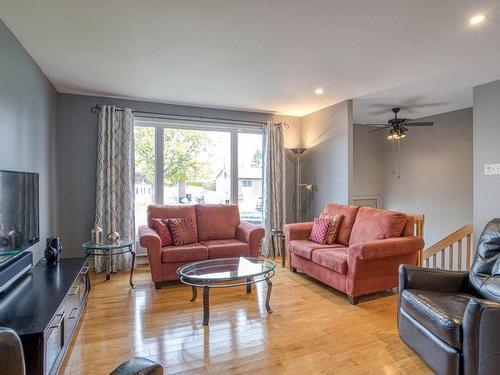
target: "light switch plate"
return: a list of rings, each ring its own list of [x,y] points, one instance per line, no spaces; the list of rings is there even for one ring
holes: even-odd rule
[[[500,175],[500,164],[485,164],[484,169],[484,174],[487,175]]]

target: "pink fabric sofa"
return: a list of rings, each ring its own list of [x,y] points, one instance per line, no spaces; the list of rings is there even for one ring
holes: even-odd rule
[[[264,236],[264,228],[250,223],[240,221],[238,205],[150,205],[147,210],[148,224],[139,227],[140,245],[146,248],[153,281],[157,289],[161,288],[161,282],[178,279],[176,271],[179,267],[187,263],[208,259],[245,256],[250,257],[258,257],[261,240]],[[170,246],[162,247],[160,237],[153,228],[152,218],[179,218],[181,217],[191,217],[196,232],[198,236],[198,243],[181,246]]]
[[[423,249],[424,241],[419,237],[414,236],[414,222],[413,217],[395,212],[364,207],[350,206],[335,204],[327,204],[324,209],[323,213],[332,215],[339,214],[344,215],[336,242],[332,245],[324,245],[312,242],[307,239],[313,226],[312,222],[289,224],[284,227],[289,265],[293,272],[300,271],[346,294],[350,303],[356,304],[360,296],[380,291],[398,286],[398,268],[400,264],[417,264],[418,252]]]

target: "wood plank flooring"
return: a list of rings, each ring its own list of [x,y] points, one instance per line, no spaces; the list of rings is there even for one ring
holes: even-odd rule
[[[396,322],[396,294],[386,293],[364,299],[356,306],[349,305],[344,295],[329,288],[300,273],[294,274],[279,265],[273,283],[271,306],[275,313],[268,315],[264,306],[266,287],[264,282],[253,285],[251,295],[245,294],[245,287],[211,290],[210,327],[202,327],[202,299],[200,293],[196,302],[190,303],[191,288],[175,283],[155,291],[148,269],[138,270],[134,278],[137,288],[132,291],[128,285],[128,274],[113,274],[111,280],[106,282],[103,274],[91,275],[92,286],[86,311],[59,374],[106,374],[131,356],[144,356],[163,364],[166,374],[415,374],[432,374],[426,366],[398,337]]]

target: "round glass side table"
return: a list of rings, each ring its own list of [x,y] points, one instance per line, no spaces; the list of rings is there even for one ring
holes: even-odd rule
[[[121,239],[116,243],[111,243],[105,242],[97,244],[88,241],[82,244],[82,246],[85,250],[86,255],[87,257],[91,256],[95,258],[95,257],[102,256],[106,257],[105,268],[106,276],[106,280],[110,280],[110,276],[112,267],[112,256],[121,254],[130,253],[132,257],[132,264],[130,272],[130,285],[132,288],[136,288],[132,281],[135,264],[136,253],[133,249],[133,245],[134,241],[130,239]]]

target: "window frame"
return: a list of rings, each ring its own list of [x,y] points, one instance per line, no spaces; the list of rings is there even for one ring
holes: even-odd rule
[[[264,150],[264,128],[260,126],[242,125],[231,123],[220,123],[197,121],[191,121],[164,119],[157,118],[135,117],[133,127],[153,127],[155,130],[155,160],[154,164],[155,172],[155,185],[154,204],[164,205],[164,176],[163,172],[164,164],[164,129],[182,129],[187,130],[210,131],[226,132],[230,134],[230,153],[231,157],[230,164],[231,179],[230,184],[230,204],[238,204],[238,134],[242,133],[247,134],[260,134],[262,137],[262,153]],[[262,177],[262,190],[264,182]],[[264,172],[262,165],[262,176]]]

